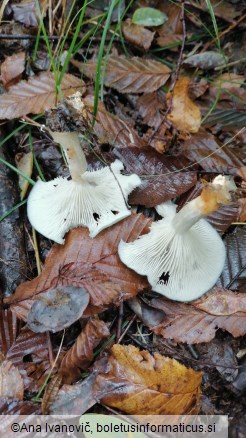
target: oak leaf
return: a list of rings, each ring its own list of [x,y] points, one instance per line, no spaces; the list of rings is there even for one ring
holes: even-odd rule
[[[171,112],[168,115],[168,119],[174,123],[180,131],[195,133],[199,130],[201,123],[201,115],[199,107],[193,102],[189,96],[189,89],[190,79],[187,77],[182,77],[177,80],[173,93]],[[167,100],[170,100],[171,92],[169,92],[167,96]]]
[[[139,351],[139,349],[131,345],[123,346],[115,343],[110,352],[110,355],[96,378],[94,389],[95,397],[100,399],[102,403],[121,410],[129,414],[140,415],[152,414],[159,415],[175,415],[182,414],[197,413],[199,409],[200,386],[202,377],[202,373],[187,368],[175,360],[156,353],[152,356],[148,351]]]
[[[44,72],[39,75],[32,77],[27,81],[22,81],[17,84],[9,88],[8,93],[0,95],[0,119],[11,119],[23,116],[30,113],[39,114],[55,105],[57,100],[57,95],[54,77],[53,73],[48,72]],[[64,98],[65,97],[72,94],[79,90],[83,90],[83,82],[76,77],[70,74],[65,74],[61,83],[61,90]]]
[[[136,57],[127,58],[122,55],[117,57],[113,56],[109,56],[106,61],[106,66],[104,80],[104,84],[109,87],[113,88],[122,93],[134,93],[151,92],[155,91],[165,84],[169,77],[171,70],[166,66],[158,61]],[[87,63],[82,65],[81,69],[84,74],[94,80],[97,69],[97,61],[88,61]]]

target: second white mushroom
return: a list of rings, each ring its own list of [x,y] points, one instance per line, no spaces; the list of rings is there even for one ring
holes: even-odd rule
[[[141,275],[146,275],[153,290],[171,299],[179,301],[190,301],[198,298],[214,286],[224,267],[226,253],[223,241],[217,232],[203,217],[218,209],[220,205],[229,203],[231,199],[230,192],[236,189],[235,183],[227,177],[219,175],[212,183],[205,186],[200,196],[188,203],[176,214],[176,206],[171,201],[158,205],[155,210],[164,218],[152,224],[149,233],[130,243],[120,242],[118,252],[123,263]]]

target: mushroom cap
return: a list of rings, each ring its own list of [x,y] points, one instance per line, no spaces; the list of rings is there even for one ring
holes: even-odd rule
[[[141,236],[135,241],[130,243],[120,242],[118,251],[121,261],[126,265],[141,275],[146,275],[153,290],[171,299],[183,302],[195,300],[214,286],[223,269],[226,255],[224,244],[220,236],[206,220],[201,219],[192,226],[189,230],[184,233],[177,233],[173,225],[173,219],[175,215],[176,206],[169,203],[163,203],[157,209],[159,214],[165,215],[165,218],[151,225],[150,232],[146,235]]]
[[[89,228],[91,237],[96,236],[99,232],[125,218],[131,213],[126,206],[127,197],[132,190],[141,184],[140,178],[136,175],[125,176],[120,173],[124,166],[118,159],[110,167],[106,167],[99,170],[90,172],[88,171],[81,175],[81,181],[75,181],[60,177],[48,182],[38,181],[33,188],[30,193],[27,204],[27,213],[30,222],[35,229],[46,237],[51,239],[60,244],[64,243],[64,235],[71,229],[80,226],[85,226]]]

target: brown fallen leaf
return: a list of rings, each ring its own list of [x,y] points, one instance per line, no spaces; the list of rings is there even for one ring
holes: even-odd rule
[[[85,327],[76,340],[74,344],[67,352],[62,360],[60,367],[59,372],[62,377],[63,383],[70,384],[79,379],[81,375],[81,370],[87,370],[89,366],[93,359],[93,351],[97,346],[103,338],[107,338],[110,334],[109,330],[107,326],[104,322],[97,319],[92,319],[87,323]]]
[[[228,58],[224,56],[219,52],[211,51],[207,51],[199,54],[195,54],[186,58],[183,62],[184,65],[190,66],[195,68],[199,68],[204,70],[213,69],[227,62]]]
[[[39,114],[55,105],[58,97],[57,96],[53,72],[44,72],[39,75],[32,77],[27,81],[22,81],[15,85],[9,88],[8,93],[0,95],[0,119],[11,119],[23,116],[30,113]],[[65,97],[79,91],[83,92],[84,88],[84,83],[78,78],[70,74],[65,74],[61,84],[61,89],[64,97]]]
[[[1,80],[4,86],[5,86],[15,79],[18,79],[24,70],[25,68],[25,52],[20,52],[18,53],[7,57],[3,63],[1,65],[1,69],[0,82]]]
[[[24,393],[24,389],[23,380],[18,369],[9,361],[4,359],[3,355],[1,353],[0,362],[0,397],[6,397],[11,398],[17,400],[23,400]]]
[[[151,92],[155,91],[165,84],[170,75],[171,71],[168,67],[157,61],[135,57],[127,58],[122,55],[117,57],[113,56],[109,56],[107,59],[104,80],[104,84],[109,87],[113,88],[122,93],[134,93]],[[90,61],[85,64],[82,64],[80,68],[85,75],[94,80],[97,70],[97,61]]]
[[[14,342],[15,341],[20,328],[19,322],[16,317],[16,315],[12,313],[10,309],[4,309],[6,310],[1,309],[0,314],[0,318],[1,322],[0,327],[0,350],[5,356]]]
[[[142,26],[137,25],[133,23],[132,22],[130,18],[129,18],[122,22],[122,32],[124,37],[128,42],[145,50],[149,49],[153,40],[155,33],[146,28]]]
[[[187,132],[194,133],[198,132],[201,124],[201,115],[199,107],[193,102],[189,96],[189,89],[190,79],[187,77],[180,77],[177,81],[173,92],[172,107],[171,111],[167,117],[170,121],[174,123],[177,128],[181,131]],[[167,96],[167,100],[170,100],[170,91]]]
[[[183,414],[198,413],[199,409],[200,387],[202,377],[202,373],[187,368],[175,360],[156,353],[152,356],[148,351],[139,351],[139,349],[131,345],[123,346],[116,343],[111,349],[110,353],[107,360],[102,361],[102,366],[97,377],[93,388],[95,397],[108,406],[116,408],[129,414],[140,415],[148,414],[163,415],[178,415]]]
[[[156,128],[161,124],[162,118],[160,111],[165,109],[165,96],[163,92],[153,92],[144,94],[137,99],[136,106],[138,110],[140,115],[143,119],[144,123],[151,127]]]
[[[167,157],[151,149],[144,149],[140,150],[132,147],[127,149],[115,149],[114,152],[115,156],[122,161],[126,168],[126,171],[130,173],[134,172],[143,178],[141,186],[133,191],[129,198],[130,204],[143,205],[147,207],[152,207],[176,197],[190,189],[196,182],[196,173],[191,171],[189,172],[176,172],[184,167],[189,163],[182,156],[178,157]]]
[[[135,129],[131,126],[113,114],[109,113],[102,102],[99,102],[95,125],[93,129],[101,143],[109,143],[116,147],[126,148],[130,145],[140,148],[144,147],[147,143],[144,139],[140,137]],[[94,96],[90,95],[85,97],[84,101],[87,112],[87,123],[91,124],[93,117]],[[82,127],[84,123],[82,119]]]
[[[54,333],[64,329],[79,319],[82,315],[89,302],[89,294],[84,288],[72,287],[71,286],[65,287],[60,286],[49,290],[42,294],[39,294],[38,299],[34,302],[28,315],[27,322],[28,327],[34,332],[39,333],[50,331]]]
[[[205,131],[202,131],[193,135],[181,145],[181,152],[188,158],[193,162],[198,162],[204,170],[211,172],[221,173],[226,172],[227,174],[229,169],[230,174],[234,174],[238,171],[238,167],[243,165],[242,161],[238,158],[235,152],[230,148],[226,146],[220,147],[221,146],[217,141],[213,135]]]
[[[246,198],[243,198],[239,199],[239,215],[238,219],[241,223],[242,222],[246,221]]]
[[[225,316],[227,315],[231,315],[238,312],[246,312],[246,294],[233,292],[222,288],[214,288],[212,294],[206,295],[193,303],[193,306],[208,313],[209,314]]]
[[[48,413],[49,411],[49,406],[54,402],[56,398],[62,383],[62,377],[60,374],[53,376],[46,386],[44,394],[42,398],[42,414],[44,415]]]
[[[16,290],[15,294],[5,299],[10,304],[14,304],[11,309],[18,313],[19,307],[23,318],[26,318],[30,307],[30,300],[37,299],[38,294],[46,291],[51,288],[63,285],[86,288],[90,295],[90,303],[86,313],[87,315],[100,312],[104,308],[113,304],[117,305],[124,300],[130,298],[148,286],[147,280],[133,271],[128,269],[120,260],[118,254],[118,247],[120,240],[128,241],[128,239],[135,240],[141,233],[145,233],[149,231],[148,226],[151,221],[140,214],[132,214],[128,218],[101,232],[96,239],[90,238],[87,228],[80,228],[74,229],[67,234],[65,245],[61,245],[55,244],[47,257],[45,264],[45,268],[39,276],[30,282],[22,283]],[[23,309],[26,304],[26,313],[23,313]]]
[[[35,403],[32,401],[24,401],[16,400],[8,398],[0,398],[0,409],[1,415],[39,415],[41,414],[41,410],[40,403]],[[13,418],[12,420],[10,416],[8,421],[6,416],[5,418],[5,422],[1,422],[0,429],[1,432],[1,426],[7,427],[6,426],[6,421],[10,422],[10,426],[13,422]]]
[[[196,308],[194,304],[184,304],[166,300],[163,298],[156,298],[151,301],[151,305],[159,310],[161,310],[167,315],[162,323],[151,328],[155,334],[163,336],[164,338],[173,339],[178,342],[185,342],[189,344],[208,342],[213,339],[218,329],[223,329],[231,333],[234,337],[243,336],[246,332],[246,311],[238,311],[235,313],[225,315],[221,315],[219,311],[217,314],[217,308],[210,308],[210,312],[209,315],[206,311]],[[210,293],[214,298],[210,297],[210,300],[216,300],[220,292],[216,287]],[[231,299],[231,295],[229,295],[229,299]]]

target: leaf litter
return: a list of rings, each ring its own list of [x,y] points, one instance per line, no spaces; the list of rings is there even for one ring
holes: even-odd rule
[[[243,152],[245,135],[237,130],[244,126],[243,104],[245,96],[241,58],[242,48],[235,37],[229,50],[225,43],[227,37],[237,29],[243,30],[237,4],[211,2],[219,26],[224,51],[217,48],[211,36],[205,38],[204,50],[191,39],[200,35],[202,20],[208,24],[210,18],[205,3],[190,2],[182,12],[182,5],[164,0],[154,4],[156,18],[166,17],[163,24],[146,21],[144,7],[153,6],[147,1],[130,8],[122,23],[123,51],[116,38],[98,70],[98,47],[95,38],[85,56],[84,48],[79,49],[63,77],[60,88],[65,100],[57,106],[58,96],[54,75],[42,63],[41,72],[26,56],[34,30],[40,24],[35,2],[13,4],[5,11],[6,17],[13,12],[13,19],[20,22],[17,33],[22,37],[17,53],[7,41],[1,59],[1,82],[5,89],[0,98],[0,116],[4,121],[22,117],[32,125],[34,164],[28,175],[36,181],[37,175],[48,180],[67,172],[60,151],[27,115],[42,113],[53,108],[58,129],[66,118],[66,129],[79,131],[84,138],[82,143],[92,170],[111,163],[116,157],[124,163],[126,175],[133,172],[141,177],[142,185],[133,192],[129,199],[132,215],[91,239],[86,228],[77,228],[67,233],[65,246],[53,245],[40,235],[36,243],[22,210],[21,217],[13,213],[0,223],[0,236],[7,236],[17,247],[17,257],[0,254],[4,261],[0,274],[3,279],[6,310],[1,309],[0,331],[4,368],[1,399],[0,410],[5,413],[83,413],[90,409],[98,413],[97,403],[128,413],[155,413],[206,413],[205,398],[213,412],[239,417],[245,407],[240,397],[245,390],[245,355],[243,347],[246,329],[245,294],[245,201],[245,156]],[[210,181],[220,173],[233,176],[239,189],[232,202],[209,215],[208,220],[221,235],[226,247],[226,260],[223,272],[214,288],[198,300],[187,304],[167,300],[153,293],[145,277],[141,277],[121,263],[117,251],[120,240],[131,241],[148,232],[151,223],[159,218],[151,208],[168,200],[175,200],[179,209],[200,194],[203,180]],[[24,134],[15,132],[4,157],[14,165],[15,153],[30,154],[27,130],[24,126]],[[20,220],[26,226],[21,229],[27,240],[27,259],[18,255],[21,240],[14,239]],[[73,110],[66,97],[72,95],[80,90],[84,107],[82,114]],[[99,70],[102,78],[97,114],[94,118],[94,85]],[[3,198],[3,214],[16,203],[7,182]],[[50,372],[51,376],[42,398],[42,406],[26,399],[40,390]],[[70,292],[76,295],[75,308],[70,312]],[[38,57],[47,50],[41,39],[37,52]],[[22,271],[17,262],[21,259],[28,270]],[[3,122],[6,135],[10,132],[10,124]],[[16,267],[17,277],[9,268],[9,262]],[[137,13],[145,20],[134,24]],[[61,331],[68,326],[63,345]],[[64,4],[54,14],[65,13]],[[59,32],[56,22],[49,31]],[[34,333],[38,330],[54,332],[51,336],[46,333]],[[4,182],[12,178],[2,172]],[[36,262],[42,269],[37,277]],[[47,2],[41,2],[46,15]],[[9,26],[9,34],[18,28]],[[181,24],[183,12],[186,28]],[[221,73],[228,62],[227,73]],[[59,357],[54,367],[54,354]],[[22,196],[25,202],[26,183]]]

